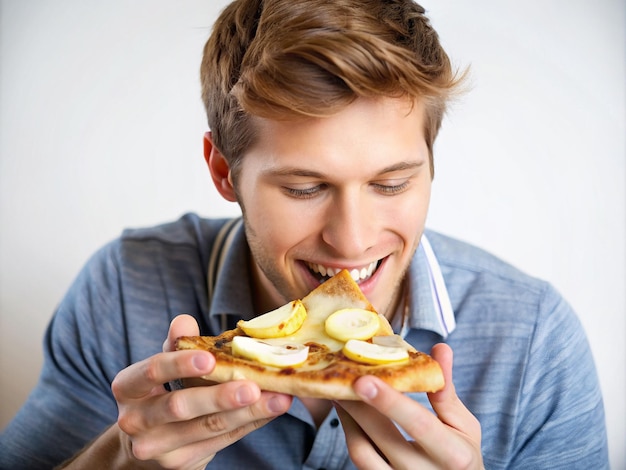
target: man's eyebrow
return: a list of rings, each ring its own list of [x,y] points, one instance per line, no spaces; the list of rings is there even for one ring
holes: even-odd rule
[[[288,167],[272,168],[262,172],[267,176],[273,176],[277,177],[284,176],[296,176],[323,179],[328,175],[317,171],[296,167],[286,166]],[[384,174],[407,170],[416,169],[424,165],[423,159],[418,161],[405,161],[399,162],[384,168],[376,174],[379,175],[384,175]]]
[[[318,178],[323,178],[325,175],[319,172],[311,170],[296,167],[292,167],[288,166],[288,167],[271,168],[264,171],[262,173],[268,176],[296,176]]]
[[[383,174],[407,170],[416,169],[424,165],[425,161],[421,159],[419,160],[405,161],[399,162],[384,168],[378,173]]]

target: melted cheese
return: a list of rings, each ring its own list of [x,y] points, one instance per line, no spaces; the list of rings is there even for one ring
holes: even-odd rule
[[[314,291],[302,300],[306,308],[307,314],[306,318],[298,331],[286,337],[266,339],[265,341],[271,344],[281,345],[294,342],[301,344],[312,342],[324,345],[334,352],[341,351],[345,343],[331,337],[326,333],[325,324],[326,319],[333,313],[338,310],[345,308],[367,308],[367,303],[344,296],[338,295],[331,295],[324,293]]]
[[[308,343],[315,343],[326,347],[331,352],[338,352],[343,349],[345,342],[334,338],[327,334],[325,326],[326,319],[337,310],[353,308],[358,309],[373,310],[372,306],[362,293],[348,272],[344,270],[312,291],[302,299],[302,303],[306,309],[306,316],[300,328],[292,334],[282,337],[267,338],[263,340],[266,344],[281,346],[294,343],[304,345]],[[315,370],[322,369],[328,366],[329,362],[318,355],[314,355],[315,359],[311,359],[300,366],[296,366],[298,370]],[[379,322],[379,328],[376,335],[392,335],[393,331],[386,318],[378,314]]]

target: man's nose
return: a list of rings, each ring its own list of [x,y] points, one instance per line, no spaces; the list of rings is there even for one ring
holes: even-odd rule
[[[334,249],[336,256],[347,259],[359,259],[375,242],[376,232],[375,228],[376,216],[371,205],[367,202],[367,196],[351,193],[353,194],[343,194],[332,201],[327,210],[326,221],[322,236],[324,241]]]

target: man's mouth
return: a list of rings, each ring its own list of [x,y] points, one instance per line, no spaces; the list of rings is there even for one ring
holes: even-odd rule
[[[360,283],[365,281],[370,278],[380,264],[382,260],[376,260],[365,266],[358,268],[346,268],[350,273],[355,282]],[[306,262],[307,266],[310,270],[321,283],[338,273],[344,268],[340,267],[336,268],[324,266],[324,265]]]

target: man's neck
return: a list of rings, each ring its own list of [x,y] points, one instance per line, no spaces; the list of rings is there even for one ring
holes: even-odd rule
[[[287,302],[282,299],[274,287],[263,274],[258,266],[250,256],[249,269],[251,274],[250,279],[251,284],[250,288],[252,295],[252,301],[255,312],[255,314],[261,314],[275,309]]]

